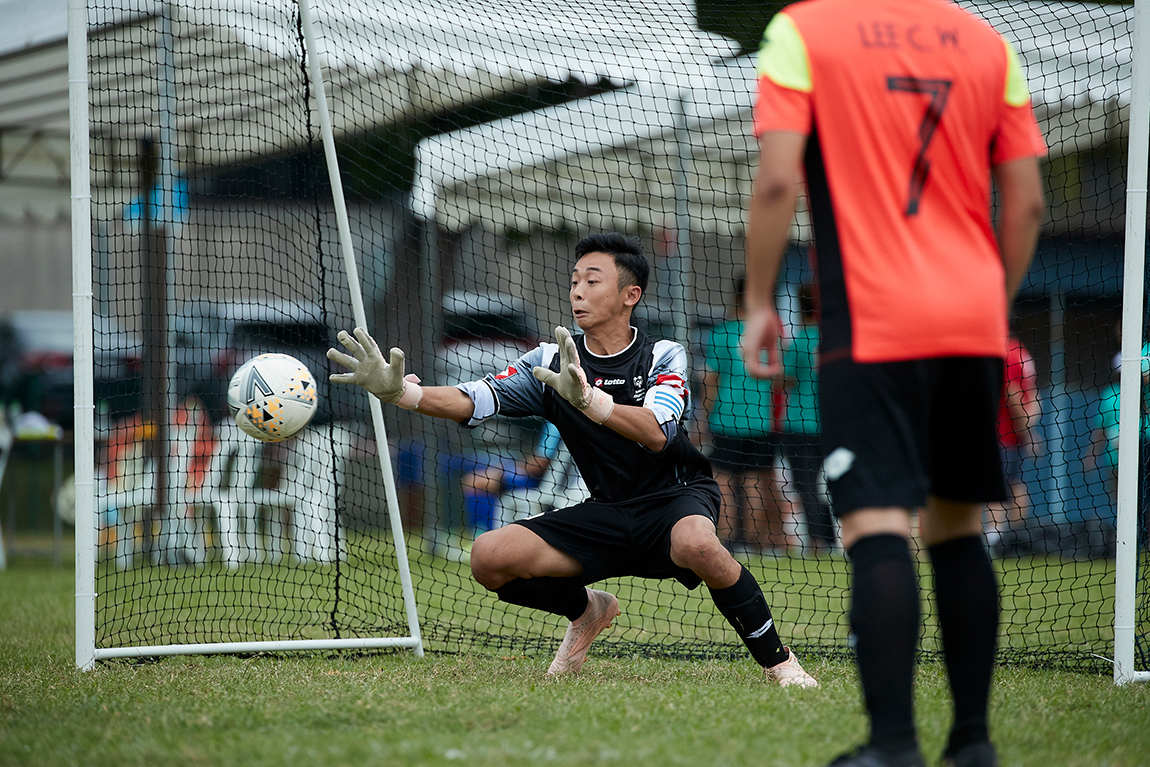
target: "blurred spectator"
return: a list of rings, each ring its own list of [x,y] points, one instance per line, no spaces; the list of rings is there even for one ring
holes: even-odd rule
[[[783,375],[789,393],[782,437],[783,449],[792,473],[792,480],[802,502],[812,549],[816,551],[827,551],[834,545],[835,535],[830,507],[818,490],[823,453],[821,445],[818,399],[818,356],[819,334],[813,290],[808,283],[799,289],[800,324],[796,329],[790,345],[783,353]]]
[[[1012,335],[1009,340],[1004,365],[1004,384],[998,419],[998,437],[1003,456],[1004,473],[1007,481],[1009,497],[1005,503],[991,503],[987,505],[988,518],[986,530],[987,542],[993,552],[1001,554],[1022,554],[1029,543],[1023,539],[1023,521],[1028,515],[1030,504],[1028,489],[1023,479],[1023,463],[1025,458],[1038,455],[1041,445],[1037,430],[1040,419],[1040,407],[1035,366],[1031,355],[1019,339]]]
[[[1116,354],[1113,363],[1112,382],[1101,394],[1090,446],[1083,460],[1083,469],[1088,473],[1098,470],[1102,475],[1113,507],[1117,507],[1117,482],[1120,386],[1118,379],[1121,367],[1121,356]],[[1144,513],[1147,477],[1147,468],[1150,463],[1150,385],[1150,343],[1142,348],[1141,375],[1142,387],[1139,448],[1138,511],[1140,530]]]
[[[741,357],[740,344],[743,328],[745,279],[739,276],[735,281],[734,317],[712,328],[707,346],[705,375],[702,400],[711,436],[712,449],[709,458],[723,497],[717,533],[721,541],[731,549],[740,545],[757,547],[765,552],[797,546],[799,541],[786,531],[793,512],[774,468],[780,435],[773,428],[775,399],[772,381],[752,378],[747,374]],[[742,540],[737,539],[741,528]]]
[[[192,539],[198,527],[196,503],[158,504],[167,507],[167,516],[161,519],[153,516],[158,505],[155,495],[156,470],[147,443],[156,438],[155,423],[145,420],[139,410],[113,426],[97,467],[100,503],[97,509],[97,522],[101,546],[116,544],[117,564],[122,567],[132,566],[136,552],[150,552],[155,564],[163,554],[165,564],[203,562],[202,544]],[[168,437],[170,454],[168,482],[190,496],[200,495],[206,483],[217,444],[213,428],[201,401],[196,396],[184,397],[173,413]],[[162,542],[156,545],[157,534]]]
[[[420,442],[408,439],[398,441],[396,452],[397,471],[395,476],[403,527],[408,533],[417,532],[422,528],[424,511],[424,491],[425,483],[424,470],[425,446]]]
[[[503,493],[518,489],[528,489],[537,487],[558,453],[561,441],[558,429],[551,422],[545,422],[534,453],[521,461],[506,460],[500,465],[480,466],[465,474],[461,481],[463,490],[467,526],[477,534],[500,527],[500,498]]]

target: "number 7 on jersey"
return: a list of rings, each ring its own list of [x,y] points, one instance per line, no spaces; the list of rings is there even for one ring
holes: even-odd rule
[[[925,155],[945,109],[952,81],[939,79],[925,79],[903,76],[892,76],[887,79],[888,91],[917,94],[926,94],[931,98],[919,127],[920,148],[911,173],[906,216],[917,215],[920,200],[930,169],[930,162]]]

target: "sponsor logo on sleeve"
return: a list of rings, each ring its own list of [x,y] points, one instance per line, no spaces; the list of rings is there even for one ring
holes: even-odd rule
[[[498,380],[504,379],[514,375],[519,371],[513,366],[509,366],[500,373],[495,376],[495,379]]]

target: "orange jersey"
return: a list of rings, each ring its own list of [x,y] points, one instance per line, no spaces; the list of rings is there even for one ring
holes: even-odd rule
[[[1045,155],[1046,148],[1033,115],[1025,79],[1012,47],[988,24],[945,0],[806,0],[777,13],[767,29],[758,62],[759,97],[755,109],[755,132],[792,131],[808,135],[805,166],[816,243],[824,361],[849,354],[858,363],[949,356],[1003,356],[1006,350],[1007,318],[1004,269],[990,220],[991,167],[1010,160]]]

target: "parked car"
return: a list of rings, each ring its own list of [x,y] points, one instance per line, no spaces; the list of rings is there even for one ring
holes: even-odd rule
[[[475,380],[490,372],[497,372],[540,342],[537,324],[524,299],[512,295],[496,293],[483,294],[457,290],[443,297],[444,332],[437,358],[439,382],[449,384],[457,382]]]
[[[11,312],[0,320],[0,402],[17,402],[23,410],[41,412],[49,420],[69,429],[74,425],[74,345],[72,312],[63,310],[26,310]],[[117,319],[98,315],[93,318],[93,373],[94,401],[111,417],[127,415],[140,407],[142,346],[139,335],[125,331]]]
[[[454,291],[443,296],[444,331],[436,355],[437,383],[449,384],[477,380],[490,373],[498,373],[524,353],[538,344],[540,339],[537,323],[531,310],[523,298],[507,294]],[[535,421],[519,423],[496,418],[477,430],[452,430],[450,438],[459,442],[450,449],[477,452],[494,450],[520,454],[531,449],[539,424]]]
[[[300,359],[316,378],[319,391],[319,405],[314,422],[330,421],[333,416],[348,417],[358,412],[353,393],[326,385],[331,366],[325,352],[334,342],[334,336],[322,322],[322,311],[318,304],[303,302],[269,301],[265,299],[258,302],[224,302],[194,299],[181,305],[175,315],[177,392],[183,396],[191,394],[200,398],[214,422],[227,417],[226,392],[232,373],[244,362],[261,353],[285,353]]]

